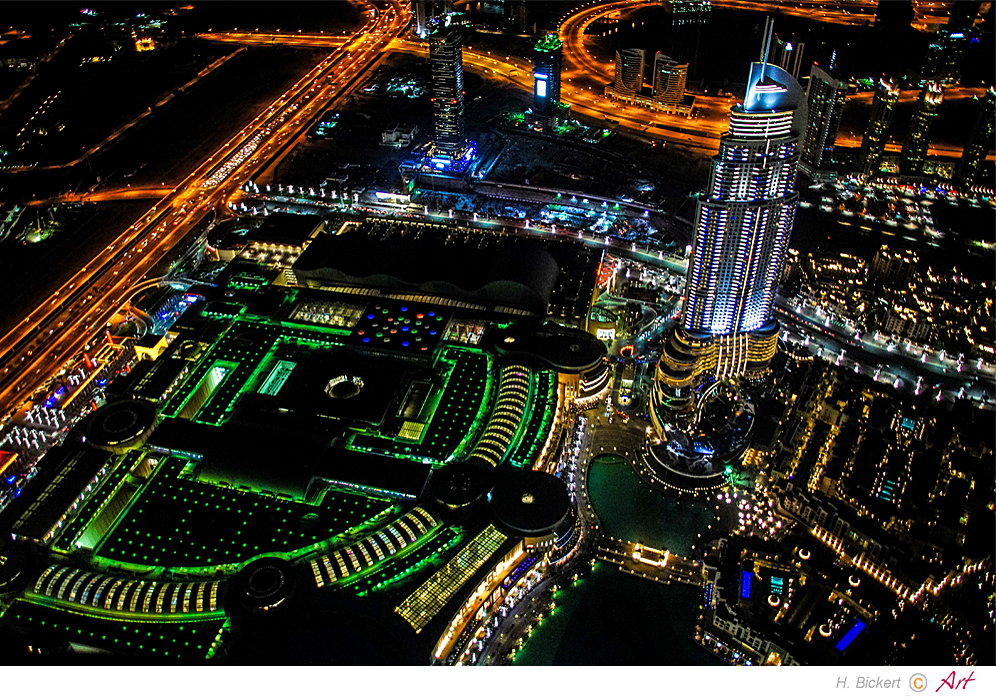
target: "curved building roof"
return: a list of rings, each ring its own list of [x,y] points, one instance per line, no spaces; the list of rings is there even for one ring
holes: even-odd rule
[[[606,356],[605,344],[590,333],[554,324],[537,325],[515,324],[494,340],[494,348],[499,355],[537,361],[555,371],[573,374],[579,374],[596,366]]]
[[[568,521],[571,505],[567,488],[561,480],[550,474],[538,471],[510,472],[501,477],[489,496],[494,522],[504,530],[522,536],[543,536],[560,531]]]
[[[297,278],[322,282],[410,291],[522,308],[541,313],[546,311],[560,270],[553,257],[541,246],[533,242],[515,239],[504,240],[497,251],[464,244],[447,244],[442,241],[393,236],[386,240],[376,239],[356,229],[339,235],[318,237],[293,265]]]
[[[89,418],[84,429],[87,442],[92,446],[107,451],[115,451],[127,448],[138,444],[151,433],[157,422],[156,407],[148,401],[132,399],[124,399],[110,402],[97,410]]]

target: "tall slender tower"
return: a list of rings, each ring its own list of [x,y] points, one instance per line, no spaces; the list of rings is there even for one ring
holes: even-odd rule
[[[864,134],[858,159],[859,169],[866,175],[872,175],[877,171],[882,159],[895,106],[899,96],[899,83],[894,79],[883,76],[878,81],[873,99],[869,122]]]
[[[751,65],[745,102],[733,108],[728,132],[721,138],[719,154],[713,158],[707,190],[699,194],[681,324],[666,344],[659,367],[655,394],[658,400],[673,406],[676,399],[690,399],[703,381],[761,375],[776,350],[778,325],[772,318],[774,298],[795,214],[797,197],[795,186],[800,135],[806,123],[806,96],[798,82],[786,71],[767,62],[771,28],[767,28],[763,60]]]
[[[805,165],[815,171],[831,167],[832,154],[846,97],[848,82],[840,80],[814,63],[811,69],[808,90],[808,122],[801,150],[801,159]]]
[[[912,175],[918,175],[922,172],[924,160],[927,154],[929,143],[929,131],[932,123],[938,112],[942,99],[942,88],[935,81],[924,86],[920,93],[914,115],[902,150],[900,169],[903,174]]]
[[[730,463],[746,450],[755,420],[750,384],[761,381],[776,350],[779,324],[772,317],[774,299],[793,222],[798,195],[795,189],[799,140],[807,122],[806,94],[790,73],[768,61],[774,25],[769,18],[760,61],[751,65],[744,102],[733,108],[728,132],[721,136],[719,154],[713,158],[707,190],[699,194],[681,323],[665,343],[650,398],[650,416],[653,426],[644,453],[644,462],[661,482],[689,493],[724,487]]]
[[[989,150],[993,147],[994,121],[996,114],[996,89],[991,87],[981,99],[977,97],[972,101],[977,102],[979,111],[960,159],[956,167],[955,177],[957,181],[963,185],[970,185],[974,181],[978,174]]]
[[[799,42],[793,35],[786,38],[776,37],[774,62],[793,76],[798,79],[802,63],[802,58],[805,46],[805,42]]]
[[[432,151],[433,156],[454,161],[459,160],[466,151],[468,145],[464,132],[464,94],[462,48],[462,40],[458,30],[444,22],[434,21],[431,25],[429,40],[430,47],[429,56],[432,79],[432,101],[434,121],[434,141]]]

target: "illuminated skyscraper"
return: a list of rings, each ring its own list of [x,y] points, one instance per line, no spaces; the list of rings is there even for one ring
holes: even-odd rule
[[[921,91],[908,133],[902,149],[900,170],[905,175],[920,175],[929,145],[929,131],[932,123],[938,112],[942,99],[942,88],[936,83],[927,83]]]
[[[688,70],[688,63],[682,64],[658,51],[655,57],[653,79],[653,98],[656,103],[667,105],[679,105],[684,99]]]
[[[729,131],[722,137],[719,154],[713,158],[708,187],[699,197],[696,214],[695,233],[683,314],[684,329],[720,336],[753,332],[770,320],[777,278],[794,218],[797,196],[795,189],[799,134],[806,112],[801,86],[785,71],[770,64],[753,63],[746,100],[732,109]]]
[[[776,37],[776,42],[774,47],[775,51],[773,62],[791,74],[793,77],[798,79],[802,63],[802,57],[805,46],[805,42],[798,42],[794,35],[786,38]]]
[[[878,81],[873,99],[870,118],[864,134],[858,159],[858,167],[866,176],[876,173],[882,158],[887,140],[895,106],[899,96],[899,85],[897,80],[883,76]]]
[[[549,33],[535,44],[533,51],[534,77],[534,99],[533,108],[535,112],[543,114],[553,114],[560,105],[562,55],[563,43],[556,33]]]
[[[468,145],[464,132],[464,92],[462,50],[462,40],[458,30],[447,23],[436,21],[430,30],[429,39],[430,48],[429,55],[432,80],[432,100],[434,123],[434,138],[432,155],[453,161],[459,160],[466,151]]]
[[[978,174],[989,150],[993,147],[994,121],[996,114],[996,90],[990,88],[982,99],[976,97],[972,100],[977,103],[979,111],[960,159],[956,168],[956,180],[964,185],[969,185],[974,181]]]
[[[935,81],[942,85],[953,85],[958,83],[960,78],[960,66],[971,39],[970,34],[972,30],[953,30],[946,28],[942,28],[935,33],[928,47],[927,54],[920,84],[924,85],[929,81]]]
[[[613,86],[617,93],[626,94],[639,94],[643,86],[645,61],[645,51],[641,49],[625,49],[616,52],[615,63],[615,76]]]
[[[761,61],[751,64],[745,100],[732,109],[729,131],[721,137],[719,152],[713,159],[707,189],[699,194],[681,323],[665,343],[651,394],[650,416],[655,430],[646,450],[646,464],[665,482],[688,492],[722,487],[726,465],[746,448],[753,425],[753,406],[744,387],[763,378],[777,347],[779,325],[771,316],[799,195],[795,191],[799,138],[806,125],[807,101],[801,86],[786,70],[767,62],[774,28],[768,21]]]
[[[801,150],[801,160],[809,169],[818,170],[830,168],[834,146],[845,101],[848,83],[838,79],[814,63],[811,69],[808,90],[808,122]]]
[[[713,158],[708,186],[698,197],[693,243],[680,328],[666,344],[658,375],[669,385],[686,389],[707,375],[728,379],[764,369],[775,352],[777,324],[771,319],[774,298],[794,218],[797,198],[795,187],[800,134],[806,123],[806,96],[798,82],[787,71],[766,62],[768,41],[762,61],[751,65],[745,102],[732,109],[729,131],[721,138],[719,154]]]

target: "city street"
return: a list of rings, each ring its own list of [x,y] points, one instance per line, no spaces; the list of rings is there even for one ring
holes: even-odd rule
[[[0,339],[0,360],[4,368],[0,380],[0,415],[8,415],[45,380],[90,343],[93,336],[131,294],[129,290],[143,279],[211,210],[222,205],[249,178],[310,126],[312,120],[346,94],[348,85],[367,70],[393,38],[407,26],[407,14],[399,3],[370,5],[371,16],[357,38],[339,47],[253,120],[125,232],[97,258],[87,264],[62,287]]]

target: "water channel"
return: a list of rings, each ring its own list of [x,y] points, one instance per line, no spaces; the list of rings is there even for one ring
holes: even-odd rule
[[[513,665],[719,665],[720,661],[694,643],[693,635],[702,595],[698,588],[679,585],[667,586],[619,571],[616,566],[599,561],[591,573],[555,594],[556,609],[542,620],[515,659]],[[711,509],[700,503],[674,499],[651,489],[638,478],[623,458],[607,455],[594,459],[587,478],[591,501],[608,535],[689,556],[697,536],[714,520]]]

